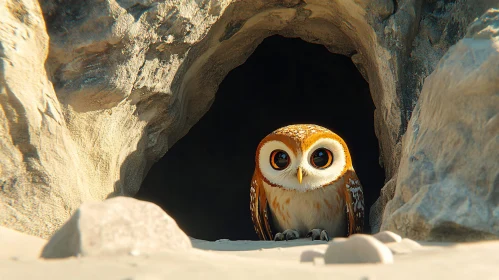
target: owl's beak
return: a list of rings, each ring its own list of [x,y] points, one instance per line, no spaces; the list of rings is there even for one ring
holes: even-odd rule
[[[302,183],[303,174],[302,172],[302,168],[300,167],[298,167],[297,173],[297,177],[300,184]]]

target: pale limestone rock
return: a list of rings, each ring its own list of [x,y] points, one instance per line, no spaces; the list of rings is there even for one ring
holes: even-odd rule
[[[393,263],[393,255],[389,248],[387,247],[381,242],[372,236],[363,234],[355,234],[346,239],[338,239],[336,238],[331,241],[325,253],[324,259],[326,264],[336,264],[359,263],[372,263],[389,264]]]
[[[190,239],[177,225],[175,221],[170,217],[158,206],[152,203],[125,197],[117,197],[102,202],[84,203],[66,224],[53,235],[42,251],[42,258],[61,258],[73,256],[133,255],[149,254],[167,251],[184,251],[192,248]]]
[[[474,0],[471,6],[469,1],[449,1],[438,0],[434,1],[427,1],[422,3],[422,11],[416,6],[412,5],[413,1],[403,1],[397,2],[397,12],[387,20],[388,24],[384,28],[385,35],[394,39],[390,42],[396,45],[395,49],[404,47],[404,41],[399,34],[414,34],[408,61],[405,61],[405,51],[394,55],[403,69],[398,82],[401,87],[401,102],[406,111],[400,110],[404,120],[402,126],[405,133],[408,120],[411,116],[419,96],[425,78],[434,71],[438,62],[451,46],[455,44],[465,35],[470,24],[490,8],[498,7],[498,0]],[[378,132],[378,121],[375,121],[375,127],[380,143],[381,156],[380,161],[385,167],[387,182],[382,191],[379,198],[371,208],[369,220],[372,234],[378,232],[383,222],[383,212],[388,201],[392,200],[396,182],[398,166],[402,152],[400,139],[393,143],[385,142],[382,131]],[[401,25],[397,23],[412,19],[417,18],[417,24]],[[392,152],[386,152],[390,148]],[[375,118],[379,117],[376,112]]]
[[[302,252],[300,256],[300,262],[315,262],[313,261],[317,258],[324,258],[324,256],[325,252],[323,250],[315,249],[310,249],[312,250],[307,250]]]
[[[89,187],[85,171],[85,163],[78,158],[78,150],[68,130],[61,105],[46,72],[45,63],[49,50],[49,37],[45,29],[45,23],[38,1],[2,1],[0,8],[0,189],[0,225],[33,235],[47,237],[70,217],[70,213],[76,209],[80,201],[95,198],[105,198],[100,193],[106,190]]]
[[[482,239],[499,239],[499,67],[499,10],[492,9],[470,26],[467,35],[447,52],[438,65],[436,70],[427,78],[403,140],[403,149],[394,198],[386,206],[381,230],[389,230],[410,238],[418,240],[462,241]]]
[[[413,240],[407,238],[403,238],[401,241],[397,242],[386,243],[386,245],[394,255],[404,254],[408,254],[413,252],[414,251],[421,249],[422,247],[419,243]]]
[[[383,231],[373,235],[373,237],[382,242],[383,243],[399,242],[403,239],[400,236],[392,232],[388,231]]]

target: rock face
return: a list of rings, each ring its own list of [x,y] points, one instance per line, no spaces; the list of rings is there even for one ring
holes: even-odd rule
[[[193,247],[188,236],[179,228],[174,220],[155,204],[124,197],[118,197],[101,202],[85,203],[80,207],[66,224],[55,233],[43,249],[41,256],[45,258],[60,258],[76,256],[133,255],[148,254],[169,251],[184,251]]]
[[[470,26],[465,37],[449,50],[439,63],[435,71],[427,78],[403,140],[402,157],[398,174],[394,197],[386,206],[381,229],[393,231],[407,237],[418,240],[461,240],[494,239],[499,238],[499,52],[499,10],[491,10]]]
[[[380,141],[381,159],[388,179],[405,190],[398,191],[388,216],[387,227],[398,224],[395,212],[416,192],[416,187],[406,187],[407,168],[397,173],[400,156],[404,153],[403,164],[407,164],[410,143],[401,150],[401,140],[424,78],[431,72],[444,52],[462,36],[465,26],[495,1],[475,1],[472,9],[463,1],[448,3],[441,1],[398,1],[396,6],[392,0],[367,1],[299,0],[125,1],[42,1],[8,0],[0,10],[0,200],[0,225],[47,238],[72,215],[82,202],[95,201],[118,195],[134,195],[151,165],[165,154],[171,146],[195,124],[210,107],[219,84],[230,70],[243,63],[265,37],[276,34],[325,45],[330,51],[350,56],[369,83],[375,107],[375,130]],[[379,202],[379,209],[384,209],[386,200]],[[420,105],[414,114],[425,113]],[[474,81],[469,80],[469,89],[475,88]],[[448,138],[448,134],[441,132],[438,137]]]
[[[376,233],[380,231],[380,228],[383,222],[383,215],[385,208],[386,204],[393,198],[395,190],[396,184],[396,178],[392,178],[387,182],[381,190],[379,198],[375,202],[371,207],[369,215],[369,221],[371,228],[371,233]]]
[[[45,29],[45,23],[41,10],[36,1],[4,1],[0,10],[0,81],[0,224],[24,232],[44,237],[61,225],[78,206],[81,201],[104,197],[105,190],[90,184],[84,171],[85,165],[78,157],[78,147],[71,136],[64,117],[64,110],[46,73],[45,64],[49,49],[49,37]]]

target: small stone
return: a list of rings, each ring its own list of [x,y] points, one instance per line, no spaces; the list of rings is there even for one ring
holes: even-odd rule
[[[390,231],[382,231],[372,236],[383,243],[399,242],[402,240],[401,236],[398,235]]]
[[[372,236],[363,234],[355,234],[349,237],[351,238],[337,240],[337,237],[331,241],[325,253],[325,264],[336,264],[359,263],[374,263],[389,264],[393,263],[393,255],[389,248]]]
[[[302,252],[300,258],[300,262],[315,262],[315,259],[318,258],[324,258],[324,251],[316,249],[311,249],[313,250],[307,250]]]
[[[74,214],[51,238],[42,251],[41,258],[62,258],[74,256],[134,255],[141,255],[173,250],[178,251],[188,250],[193,247],[189,238],[178,226],[176,222],[155,204],[126,197],[118,197],[100,202],[84,203]]]
[[[407,254],[411,253],[416,250],[421,249],[422,246],[417,242],[407,238],[403,238],[400,242],[394,242],[386,244],[387,247],[391,250],[392,254],[398,255],[401,254]]]

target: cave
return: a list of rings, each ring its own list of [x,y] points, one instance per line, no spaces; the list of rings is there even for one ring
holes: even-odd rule
[[[364,188],[366,210],[365,217],[365,231],[369,232],[369,209],[376,200],[385,180],[385,173],[379,162],[379,146],[374,129],[374,106],[369,86],[349,56],[332,53],[322,45],[306,42],[298,38],[286,38],[279,35],[274,35],[263,40],[245,62],[228,73],[222,82],[209,109],[184,137],[177,141],[163,157],[151,167],[141,186],[136,198],[156,203],[175,219],[181,228],[191,237],[211,241],[220,239],[241,240],[258,240],[252,224],[249,208],[249,188],[255,165],[254,161],[256,148],[262,138],[274,130],[285,125],[301,123],[312,123],[327,127],[342,137],[348,144],[356,172]]]

